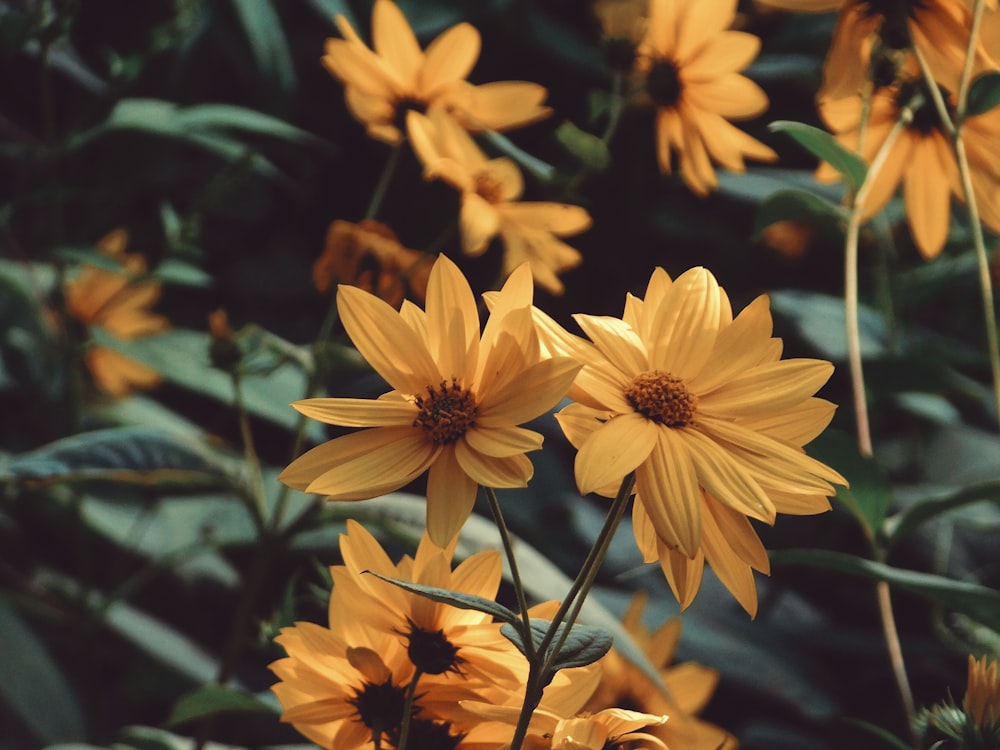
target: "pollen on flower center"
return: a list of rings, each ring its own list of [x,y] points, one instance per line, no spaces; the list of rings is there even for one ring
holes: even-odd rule
[[[445,445],[457,442],[470,428],[475,427],[478,410],[478,406],[472,393],[452,379],[451,385],[444,381],[437,387],[427,386],[427,396],[416,396],[415,403],[419,410],[412,426],[421,428],[434,445]]]
[[[681,379],[659,369],[639,374],[625,390],[624,395],[636,411],[653,421],[674,428],[684,427],[692,423],[697,406],[697,397],[687,389]]]
[[[681,83],[677,66],[671,60],[657,60],[647,74],[646,87],[649,94],[658,105],[666,107],[672,107],[676,105],[680,97],[681,91]]]
[[[503,202],[503,187],[499,180],[493,175],[485,171],[481,171],[474,175],[474,183],[475,193],[491,204],[497,204]]]

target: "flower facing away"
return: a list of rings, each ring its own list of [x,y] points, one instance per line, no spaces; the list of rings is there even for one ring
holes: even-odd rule
[[[579,252],[558,238],[575,235],[588,229],[591,223],[590,215],[579,206],[550,202],[519,202],[524,186],[521,172],[513,161],[505,157],[490,159],[474,142],[471,137],[440,109],[435,107],[425,116],[414,112],[408,113],[408,126],[414,148],[424,167],[425,179],[443,179],[461,193],[460,226],[463,253],[473,256],[483,253],[492,239],[499,235],[504,243],[502,270],[505,277],[522,263],[529,262],[535,283],[554,294],[561,294],[564,287],[556,275],[579,265],[581,258]]]
[[[872,97],[861,154],[869,164],[890,136],[904,109],[915,105],[911,122],[896,137],[880,170],[875,174],[863,208],[863,217],[868,218],[878,213],[902,186],[908,224],[916,246],[924,258],[931,259],[939,255],[945,243],[950,223],[950,197],[965,198],[950,138],[940,120],[929,93],[918,79],[905,79],[890,86],[879,89]],[[982,221],[996,231],[1000,231],[1000,137],[1000,109],[965,118],[962,134],[968,157],[976,202]],[[823,98],[819,103],[820,115],[845,148],[856,151],[861,123],[863,105],[862,96],[858,95],[837,100]],[[830,181],[840,179],[831,166],[822,165],[816,176],[821,180]]]
[[[318,291],[326,293],[335,282],[350,284],[375,294],[397,309],[408,294],[420,300],[425,299],[427,282],[433,258],[418,251],[404,247],[389,226],[373,220],[364,220],[358,223],[336,220],[329,227],[324,251],[313,265],[313,282]]]
[[[519,425],[552,409],[564,395],[580,366],[571,358],[542,359],[531,317],[532,283],[527,265],[515,270],[499,294],[493,312],[481,336],[475,300],[467,281],[452,261],[440,255],[428,280],[426,312],[406,301],[399,313],[377,297],[354,287],[340,286],[337,299],[341,321],[360,353],[393,389],[378,399],[326,398],[304,400],[293,405],[304,415],[334,425],[369,428],[320,444],[290,464],[278,478],[293,488],[339,500],[362,500],[394,491],[427,472],[427,527],[431,539],[441,547],[451,541],[471,512],[479,485],[501,488],[525,487],[534,470],[525,452],[541,448],[542,436]]]
[[[698,195],[705,196],[718,186],[713,162],[732,172],[745,171],[744,157],[767,161],[778,158],[774,151],[734,126],[729,121],[756,117],[767,109],[768,97],[756,84],[738,73],[751,62],[759,50],[760,40],[749,33],[726,30],[735,16],[736,0],[651,0],[647,31],[638,49],[637,70],[644,78],[645,95],[656,108],[656,149],[660,171],[671,173],[672,151],[679,156],[679,171],[686,185]]]
[[[425,533],[414,558],[407,556],[394,565],[381,546],[361,525],[349,520],[347,534],[340,536],[345,565],[332,567],[333,587],[329,603],[329,627],[302,622],[283,630],[276,640],[289,656],[270,665],[281,681],[272,688],[284,708],[283,719],[322,747],[346,748],[395,747],[399,740],[404,711],[404,697],[413,680],[417,680],[407,745],[412,748],[499,748],[510,735],[470,718],[457,704],[461,700],[504,702],[519,691],[527,663],[486,614],[449,607],[409,593],[364,571],[371,570],[387,576],[492,598],[498,588],[501,572],[499,554],[492,551],[475,555],[451,570],[452,547],[444,550],[430,543]]]
[[[97,326],[116,339],[130,340],[165,330],[169,326],[168,319],[148,309],[160,298],[159,282],[137,280],[146,270],[145,260],[140,255],[126,253],[127,235],[123,230],[116,230],[100,240],[97,246],[101,253],[119,265],[117,270],[84,263],[76,275],[67,282],[64,293],[66,308],[71,316],[88,328]],[[99,388],[114,397],[127,396],[133,389],[155,387],[161,380],[156,371],[107,347],[92,345],[85,352],[85,362]]]
[[[546,352],[577,357],[584,365],[568,395],[576,401],[556,415],[570,442],[578,449],[574,471],[580,492],[613,495],[630,471],[636,474],[633,526],[637,542],[647,563],[658,560],[677,599],[686,608],[696,595],[706,561],[751,616],[757,611],[757,596],[751,569],[768,573],[768,558],[748,518],[773,523],[777,513],[812,514],[828,510],[834,482],[847,485],[842,475],[807,455],[801,447],[817,436],[832,419],[834,404],[812,396],[833,372],[830,362],[808,359],[780,360],[782,341],[773,338],[768,298],[761,295],[734,318],[729,299],[710,272],[699,266],[673,280],[660,268],[652,274],[644,300],[629,295],[622,319],[584,315],[574,317],[591,341],[571,335],[536,308],[535,319]]]
[[[505,81],[476,85],[464,81],[478,60],[481,44],[479,32],[468,23],[460,23],[445,31],[423,51],[402,12],[391,0],[375,0],[372,15],[373,48],[368,47],[341,14],[334,19],[343,38],[327,40],[322,62],[329,72],[344,84],[347,105],[354,117],[365,125],[369,136],[391,144],[402,141],[400,113],[411,107],[424,108],[436,102],[444,106],[463,126],[473,130],[505,130],[529,124],[548,116],[552,110],[542,104],[547,94],[545,87],[529,82]]]
[[[671,666],[681,632],[681,620],[673,617],[651,633],[640,622],[646,599],[645,595],[639,594],[634,597],[623,619],[623,626],[648,658],[651,665],[657,669],[662,685],[656,683],[640,668],[626,659],[616,650],[612,650],[601,659],[601,681],[585,707],[588,711],[598,711],[610,706],[626,706],[649,714],[668,715],[670,720],[645,730],[673,750],[735,750],[738,744],[734,737],[721,728],[695,717],[709,701],[718,683],[719,676],[716,670],[691,662]]]

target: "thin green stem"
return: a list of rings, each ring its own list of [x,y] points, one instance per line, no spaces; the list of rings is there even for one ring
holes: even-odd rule
[[[253,500],[251,508],[258,530],[263,529],[266,523],[267,514],[266,497],[260,460],[256,450],[248,413],[243,399],[241,375],[235,367],[231,372],[234,395],[234,406],[237,412],[240,432],[243,445],[245,458],[250,474]]]
[[[500,536],[511,574],[511,578],[522,620],[522,637],[526,652],[526,658],[531,662],[534,658],[534,645],[531,638],[530,620],[526,595],[514,554],[512,540],[501,509],[495,490],[491,487],[483,486],[490,508]]]
[[[967,107],[968,93],[974,66],[976,46],[985,6],[985,0],[976,0],[973,12],[973,17],[968,46],[959,85],[957,100],[956,128],[960,133]]]
[[[889,584],[884,581],[879,581],[876,585],[876,592],[885,641],[888,649],[893,672],[896,678],[897,686],[905,711],[912,747],[916,750],[922,750],[922,744],[916,725],[917,714],[914,700],[908,679],[899,636],[894,617],[890,594]]]
[[[917,45],[912,46],[913,53],[918,63],[928,91],[942,126],[949,137],[954,138],[956,134],[955,124],[952,120],[942,93],[935,80],[932,72],[923,54]]]
[[[407,688],[404,701],[399,740],[396,746],[398,750],[406,750],[408,738],[412,717],[412,711],[415,694],[419,678],[422,674],[421,670],[417,668]]]
[[[393,146],[384,168],[375,189],[365,215],[365,219],[373,219],[377,215],[391,182],[399,162],[405,141],[403,140]]]

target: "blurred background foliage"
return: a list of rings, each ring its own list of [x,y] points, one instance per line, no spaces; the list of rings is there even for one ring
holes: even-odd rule
[[[333,508],[282,490],[274,477],[293,455],[298,417],[286,404],[303,396],[318,359],[311,347],[330,302],[312,288],[310,272],[332,220],[360,221],[389,152],[347,115],[341,87],[318,64],[336,12],[367,34],[370,5],[364,0],[0,0],[0,631],[0,750],[46,746],[174,749],[188,738],[251,747],[301,743],[278,719],[266,665],[281,654],[269,640],[283,624],[324,618],[325,566],[337,562],[336,537],[350,513],[409,551],[423,521],[411,496]],[[918,705],[962,694],[967,650],[1000,650],[1000,572],[995,543],[1000,456],[972,255],[959,221],[941,258],[925,264],[914,249],[897,205],[867,227],[862,237],[863,341],[879,464],[861,458],[853,444],[843,329],[841,225],[810,195],[837,201],[839,190],[813,182],[813,157],[765,125],[781,118],[817,124],[813,103],[834,18],[768,13],[742,2],[740,24],[763,39],[762,53],[746,73],[766,89],[772,108],[745,129],[780,152],[780,164],[720,176],[720,191],[702,200],[656,169],[651,111],[628,110],[610,147],[610,163],[574,187],[568,178],[582,166],[557,129],[566,122],[599,133],[610,80],[602,56],[599,25],[583,0],[399,0],[423,43],[459,19],[471,21],[483,34],[483,55],[470,80],[524,79],[545,84],[555,116],[509,136],[518,146],[560,170],[550,185],[529,181],[528,198],[553,197],[586,206],[594,228],[572,241],[585,262],[566,276],[564,297],[537,292],[537,303],[568,326],[570,313],[618,314],[626,291],[638,292],[656,264],[675,274],[693,265],[709,266],[739,307],[768,291],[787,356],[821,356],[841,366],[822,395],[842,405],[833,428],[810,448],[853,482],[829,515],[783,519],[761,534],[774,555],[774,576],[761,581],[761,611],[752,623],[710,575],[685,618],[680,654],[721,670],[722,682],[705,715],[753,750],[888,746],[852,718],[905,734],[878,620],[871,578],[889,577]],[[164,290],[156,308],[172,322],[167,333],[127,342],[89,334],[159,371],[164,381],[156,391],[114,399],[83,383],[72,332],[62,325],[64,284],[83,264],[108,265],[95,244],[120,226]],[[573,490],[571,450],[548,417],[535,426],[548,437],[528,491],[502,493],[514,531],[538,552],[527,566],[538,597],[554,597],[600,528],[603,506]],[[408,247],[425,248],[438,240],[458,206],[450,188],[422,182],[416,159],[407,151],[380,212]],[[602,574],[597,600],[618,614],[638,587],[654,593],[646,616],[653,625],[678,610],[658,570],[644,568],[628,532],[622,531]],[[211,367],[208,314],[226,309],[242,356],[241,393],[262,465],[268,508],[253,507],[231,375]],[[377,395],[381,388],[340,333],[320,352],[323,389],[338,395]],[[500,269],[497,247],[478,260],[461,259],[454,232],[443,247],[484,291]],[[873,545],[888,552],[887,567],[869,561]],[[473,529],[467,551],[490,540]],[[306,441],[323,440],[324,430],[313,424]]]

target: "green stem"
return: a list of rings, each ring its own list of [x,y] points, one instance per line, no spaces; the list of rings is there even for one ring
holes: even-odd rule
[[[416,690],[419,678],[422,674],[421,670],[417,668],[407,688],[404,701],[399,740],[396,746],[397,750],[406,750],[413,710],[413,704]]]
[[[234,368],[231,372],[234,394],[234,406],[237,412],[245,458],[251,477],[253,501],[251,505],[251,510],[258,530],[262,530],[265,525],[267,516],[266,495],[263,481],[261,463],[256,450],[248,413],[246,409],[242,393],[242,384],[239,370]]]
[[[402,140],[393,146],[385,166],[377,184],[365,215],[365,219],[374,219],[379,210],[390,185],[396,169],[398,165],[405,141]]]
[[[968,92],[975,61],[975,50],[985,6],[984,0],[976,0],[973,12],[973,17],[968,46],[959,85],[957,97],[957,128],[961,129],[967,107]]]
[[[525,646],[526,656],[530,663],[534,658],[534,645],[531,638],[530,619],[525,591],[514,554],[512,540],[501,509],[495,490],[491,487],[483,486],[495,522],[500,535],[505,554],[511,574],[511,578],[522,620],[522,631],[521,635]]]

